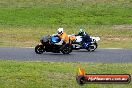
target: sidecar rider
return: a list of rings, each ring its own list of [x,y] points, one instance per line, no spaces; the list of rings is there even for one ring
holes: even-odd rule
[[[64,43],[69,43],[69,39],[68,35],[64,32],[63,28],[59,28],[57,31],[57,35],[61,38],[61,40],[58,44],[57,42],[56,45],[62,45]]]
[[[82,40],[83,39],[81,43],[82,44],[87,43],[85,42],[90,42],[88,43],[92,42],[91,38],[90,37],[87,33],[82,30],[84,29],[80,29],[80,32],[75,36],[82,36]]]

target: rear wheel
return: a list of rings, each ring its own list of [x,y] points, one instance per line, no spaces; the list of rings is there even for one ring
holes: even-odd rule
[[[96,50],[98,46],[97,43],[92,43],[94,44],[90,44],[87,48],[88,51],[95,51],[95,48]]]
[[[72,52],[72,45],[68,44],[64,45],[63,45],[61,49],[61,52],[64,54],[68,54]]]
[[[37,54],[42,54],[44,51],[44,46],[42,45],[37,45],[35,48],[36,55]]]

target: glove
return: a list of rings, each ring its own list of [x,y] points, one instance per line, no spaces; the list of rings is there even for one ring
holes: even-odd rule
[[[61,41],[57,43],[54,44],[56,45],[62,45],[62,44],[64,40],[62,38]]]
[[[62,45],[62,43],[58,42],[60,43],[55,43],[55,45]]]

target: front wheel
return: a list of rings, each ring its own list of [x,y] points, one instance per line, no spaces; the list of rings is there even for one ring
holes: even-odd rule
[[[61,52],[64,54],[68,54],[72,52],[72,45],[68,44],[64,45],[63,45],[61,49]]]
[[[87,48],[88,51],[95,51],[95,48],[96,50],[98,46],[97,43],[92,43],[94,44],[90,44]]]
[[[44,51],[44,46],[42,45],[37,45],[35,48],[36,55],[37,54],[42,54]]]

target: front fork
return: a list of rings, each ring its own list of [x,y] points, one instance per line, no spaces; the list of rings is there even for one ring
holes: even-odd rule
[[[46,48],[45,47],[41,42],[37,45],[42,45],[42,48]]]

